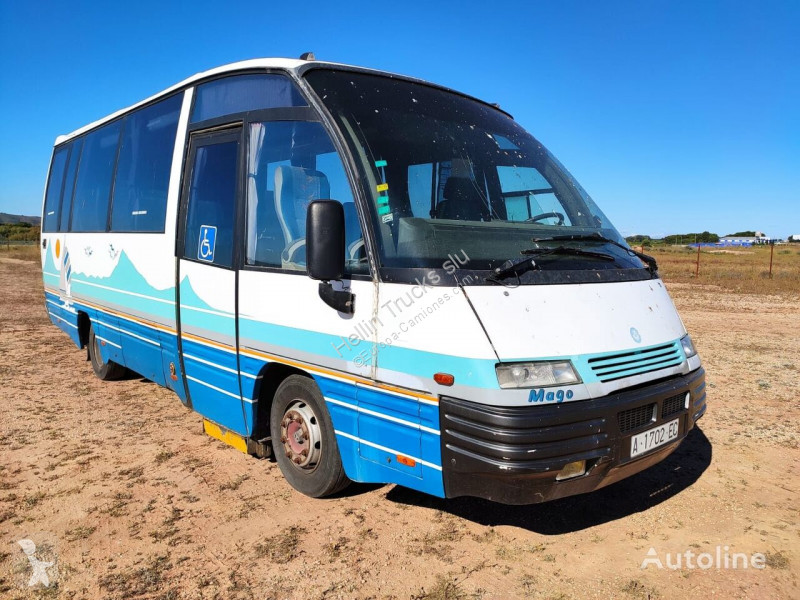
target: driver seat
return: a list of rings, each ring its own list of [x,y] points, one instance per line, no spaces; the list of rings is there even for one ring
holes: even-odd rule
[[[487,204],[476,183],[468,177],[451,177],[447,179],[443,192],[444,199],[438,204],[436,212],[437,218],[467,221],[490,221],[490,214]]]
[[[308,205],[314,200],[330,198],[330,186],[325,174],[315,170],[291,166],[281,166],[275,170],[275,206],[278,219],[283,234],[285,246],[281,254],[281,263],[283,268],[298,269],[304,268],[306,262],[305,255],[306,219]]]

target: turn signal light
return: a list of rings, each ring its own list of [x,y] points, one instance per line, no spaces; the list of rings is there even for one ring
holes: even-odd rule
[[[433,377],[435,382],[441,385],[448,386],[452,386],[454,383],[454,376],[450,374],[444,373],[436,373]]]
[[[411,467],[416,467],[416,461],[412,458],[400,455],[396,455],[397,462],[406,466]]]

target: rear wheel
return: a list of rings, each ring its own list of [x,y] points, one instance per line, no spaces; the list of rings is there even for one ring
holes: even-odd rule
[[[290,375],[277,389],[270,413],[270,428],[276,460],[284,476],[293,487],[304,494],[317,498],[333,494],[347,486],[349,481],[344,472],[332,424],[319,389],[313,380],[299,375]]]
[[[112,361],[104,362],[102,356],[99,346],[100,342],[95,333],[93,325],[91,325],[89,335],[88,351],[92,366],[94,372],[98,378],[105,381],[116,380],[124,376],[127,372],[126,368]]]

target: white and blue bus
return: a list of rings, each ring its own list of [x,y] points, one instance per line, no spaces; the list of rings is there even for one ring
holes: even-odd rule
[[[334,494],[350,481],[395,483],[441,497],[474,496],[512,504],[534,503],[597,489],[660,462],[678,446],[705,411],[704,369],[651,258],[633,251],[585,191],[544,147],[498,106],[414,78],[309,59],[259,59],[233,64],[196,75],[148,99],[56,140],[43,202],[41,253],[47,314],[87,354],[96,375],[106,381],[132,371],[174,391],[185,406],[201,414],[206,432],[249,454],[274,457],[291,486],[313,498]]]

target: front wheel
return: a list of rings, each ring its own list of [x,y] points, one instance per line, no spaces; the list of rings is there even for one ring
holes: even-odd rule
[[[103,360],[99,345],[99,341],[95,333],[93,325],[91,325],[89,335],[88,351],[94,373],[101,380],[106,381],[117,380],[123,377],[127,371],[125,367],[111,361],[105,362]]]
[[[350,483],[344,471],[332,424],[319,389],[313,380],[299,375],[292,375],[282,382],[276,391],[270,414],[270,428],[276,460],[286,480],[297,490],[306,495],[316,498],[328,496],[346,487]]]

